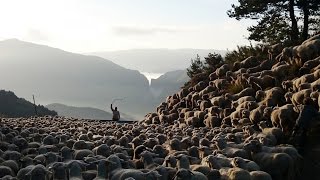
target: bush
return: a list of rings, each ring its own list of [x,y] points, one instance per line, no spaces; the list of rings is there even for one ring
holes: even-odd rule
[[[30,102],[22,98],[18,98],[13,92],[9,91],[0,90],[0,117],[28,117],[36,115],[35,112],[34,105]],[[50,115],[56,115],[58,114],[54,111],[49,110],[43,106],[39,105],[35,108],[37,108],[37,113],[39,116]]]
[[[227,92],[231,94],[236,94],[242,91],[244,88],[242,85],[236,84],[230,84],[227,88]]]
[[[266,47],[265,49],[265,45],[263,45],[259,44],[261,45],[251,46],[253,45],[247,46],[237,46],[237,49],[227,53],[225,57],[225,62],[231,65],[233,65],[234,62],[240,62],[250,56],[254,56],[258,58],[259,59],[267,59],[268,57],[268,53]]]

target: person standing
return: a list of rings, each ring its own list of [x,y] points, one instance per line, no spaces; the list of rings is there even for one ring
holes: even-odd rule
[[[120,119],[120,113],[117,109],[117,107],[114,108],[114,110],[111,103],[111,109],[113,113],[113,115],[112,120],[115,121],[119,121]]]
[[[313,100],[310,98],[305,98],[303,103],[304,104],[299,107],[300,112],[295,124],[291,137],[291,138],[295,138],[300,131],[300,137],[297,137],[297,148],[300,152],[298,153],[302,153],[306,144],[307,138],[307,133],[310,127],[315,119],[318,119],[319,113],[317,109],[315,107]]]

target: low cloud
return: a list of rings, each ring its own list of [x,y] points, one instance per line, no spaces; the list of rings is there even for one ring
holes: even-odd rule
[[[184,30],[173,27],[142,27],[124,26],[119,26],[113,28],[114,33],[118,35],[151,35],[159,33],[175,33],[184,31]]]

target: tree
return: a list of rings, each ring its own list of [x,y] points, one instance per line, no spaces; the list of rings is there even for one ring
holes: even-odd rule
[[[209,53],[207,57],[205,57],[204,67],[203,67],[205,71],[206,71],[210,73],[212,72],[223,63],[223,59],[221,55],[216,53]]]
[[[191,64],[189,68],[187,68],[187,75],[191,78],[195,76],[197,74],[202,73],[203,69],[203,62],[202,62],[200,57],[197,53],[197,57],[195,59],[191,59]]]
[[[288,41],[294,44],[298,43],[308,38],[311,33],[312,35],[314,30],[318,25],[316,20],[319,14],[319,8],[320,0],[239,0],[239,5],[231,4],[232,9],[228,10],[227,14],[232,18],[239,20],[244,19],[251,19],[258,20],[256,25],[247,28],[250,33],[248,39],[250,40],[261,41],[265,43],[285,42]]]

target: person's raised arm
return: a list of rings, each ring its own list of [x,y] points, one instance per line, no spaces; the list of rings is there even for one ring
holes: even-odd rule
[[[112,108],[112,103],[111,106],[110,106],[112,111],[114,111],[113,106]]]

